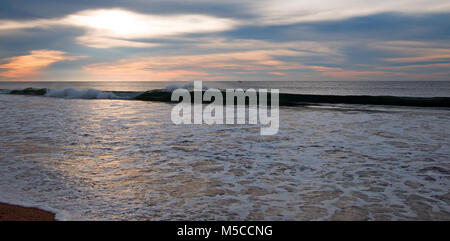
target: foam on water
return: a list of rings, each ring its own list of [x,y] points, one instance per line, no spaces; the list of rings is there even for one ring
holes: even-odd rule
[[[80,90],[72,88],[64,88],[66,89],[56,90],[48,90],[45,96],[50,97],[64,98],[71,99],[119,99],[121,98],[111,92],[105,92],[93,89]]]
[[[292,106],[310,104],[318,104],[322,103],[329,104],[353,104],[376,105],[390,105],[405,106],[428,107],[442,107],[446,108],[450,107],[450,97],[413,97],[391,96],[374,96],[352,95],[347,96],[337,95],[307,95],[299,94],[279,93],[279,106]],[[109,92],[92,89],[79,90],[72,88],[58,89],[36,88],[29,87],[24,89],[17,89],[3,92],[3,94],[26,95],[30,95],[62,98],[71,99],[123,99],[134,100],[153,101],[172,102],[171,92],[179,87],[175,85],[169,85],[162,89],[156,89],[144,92],[132,91],[119,91]],[[190,90],[193,97],[193,86],[189,84],[181,88]],[[222,96],[226,99],[228,95],[222,88]],[[203,85],[203,91],[209,88]]]
[[[163,89],[169,92],[173,92],[175,90],[180,88],[182,89],[193,90],[194,88],[194,84],[192,83],[187,84],[183,85],[171,84],[168,85]],[[202,84],[202,89],[205,90],[209,89],[208,88],[207,86],[203,85]]]
[[[51,208],[45,204],[38,204],[33,200],[29,200],[31,199],[24,200],[24,196],[20,195],[15,195],[12,193],[3,191],[3,190],[0,186],[0,202],[13,205],[18,205],[24,207],[36,208],[39,209],[50,212],[55,214],[55,219],[61,221],[68,221],[83,220],[81,216],[77,215],[76,216],[76,211],[71,213],[63,210]]]
[[[450,81],[243,81],[239,82],[235,81],[204,81],[203,84],[211,88],[225,89],[230,88],[235,89],[239,88],[246,89],[250,88],[257,89],[263,88],[268,89],[279,89],[281,93],[305,94],[322,95],[365,95],[378,96],[382,95],[397,96],[422,97],[450,97]],[[93,81],[71,82],[62,81],[42,82],[33,81],[29,82],[16,81],[12,82],[4,82],[0,81],[0,89],[23,89],[29,87],[37,88],[60,89],[68,88],[89,89],[96,89],[106,91],[135,91],[140,92],[157,89],[163,89],[168,85],[179,86],[183,87],[187,84],[192,84],[192,81],[169,82],[165,81],[141,81],[137,82],[129,81]]]
[[[313,106],[280,109],[280,132],[274,136],[259,136],[259,125],[175,125],[170,121],[171,103],[113,100],[85,100],[13,95],[0,95],[0,201],[44,208],[58,213],[57,219],[118,220],[317,220],[344,219],[395,220],[450,220],[450,168],[449,164],[450,148],[450,117],[448,109],[355,106],[349,105],[317,108]]]

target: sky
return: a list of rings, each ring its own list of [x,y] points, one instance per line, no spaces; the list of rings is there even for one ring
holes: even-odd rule
[[[82,0],[70,1],[48,0],[33,1],[17,0],[1,0],[0,5],[0,81],[189,81],[193,80],[220,81],[283,81],[340,81],[344,80],[367,81],[394,80],[450,81],[450,0],[380,0],[376,1],[358,0],[247,0],[210,1],[204,0],[133,0],[129,1],[105,0]]]

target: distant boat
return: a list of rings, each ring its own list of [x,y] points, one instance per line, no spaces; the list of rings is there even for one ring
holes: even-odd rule
[[[243,83],[244,82],[240,80],[236,81],[239,83]]]

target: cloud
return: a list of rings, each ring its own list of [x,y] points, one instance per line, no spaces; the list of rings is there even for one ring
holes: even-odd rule
[[[365,52],[354,47],[351,50],[350,56],[346,56],[349,61],[334,70],[323,71],[319,74],[334,79],[381,80],[379,79],[394,80],[447,80],[450,73],[449,67],[450,65],[450,47],[448,43],[444,41],[429,41],[425,42],[421,41],[374,41],[362,46],[366,48]],[[348,58],[354,53],[358,58],[354,59]],[[360,55],[366,53],[370,56]]]
[[[392,63],[404,63],[427,62],[435,62],[437,61],[446,62],[450,61],[450,45],[446,43],[422,42],[416,41],[390,41],[386,42],[373,43],[370,46],[379,50],[389,51],[397,56],[384,59],[384,61]]]
[[[251,3],[252,7],[250,11],[257,16],[256,20],[253,24],[266,25],[277,25],[299,23],[307,22],[330,21],[346,19],[354,17],[367,16],[375,14],[390,12],[394,12],[410,14],[423,14],[448,12],[450,9],[450,2],[447,0],[382,0],[375,1],[359,0],[324,0],[320,1],[312,0],[286,0],[282,1],[274,0],[256,0]]]
[[[168,14],[168,10],[161,14],[156,13],[148,14],[140,13],[120,8],[98,9],[83,10],[57,18],[38,19],[26,21],[0,20],[0,31],[34,28],[50,28],[56,26],[60,26],[80,28],[85,31],[83,35],[76,38],[77,43],[96,48],[131,47],[139,48],[159,46],[158,44],[144,41],[147,40],[188,34],[222,32],[244,26],[264,26],[331,21],[340,20],[389,12],[416,14],[440,13],[450,11],[450,3],[446,0],[382,0],[374,2],[369,2],[365,0],[328,0],[320,1],[306,0],[302,1],[294,0],[277,1],[273,0],[256,0],[244,2],[232,0],[228,4],[235,7],[240,6],[240,11],[247,12],[248,17],[244,18],[235,16],[230,12],[222,14],[230,16],[226,18],[203,14],[197,14],[184,12],[177,8],[177,1],[166,2],[174,7],[176,14]],[[208,1],[196,0],[192,4],[204,4]]]
[[[330,67],[315,65],[306,65],[293,61],[285,61],[277,59],[279,57],[288,57],[303,56],[304,52],[284,49],[273,49],[269,50],[258,50],[238,52],[220,53],[181,56],[133,58],[125,59],[111,63],[104,63],[88,65],[83,69],[92,75],[101,78],[130,80],[169,80],[173,81],[178,80],[188,80],[194,78],[201,78],[207,80],[216,80],[223,71],[231,74],[225,76],[229,79],[220,79],[223,80],[235,80],[239,75],[252,74],[284,76],[289,76],[285,71],[300,70],[305,70],[318,72],[327,71],[335,71],[339,69]]]
[[[77,38],[77,42],[90,47],[99,48],[124,47],[153,47],[158,45],[156,44],[143,42],[138,40],[145,39],[150,39],[177,35],[197,33],[205,33],[228,30],[235,24],[233,20],[205,15],[199,14],[156,15],[148,14],[143,14],[121,9],[96,9],[92,10],[85,10],[59,18],[51,19],[41,19],[29,21],[12,21],[8,20],[0,21],[0,30],[10,30],[30,28],[46,28],[54,26],[65,26],[81,28],[85,30],[85,34]]]
[[[287,76],[287,74],[286,73],[278,72],[268,72],[268,74],[276,76]]]
[[[443,68],[449,71],[450,73],[450,63],[431,63],[427,64],[415,64],[411,65],[395,66],[391,66],[379,67],[379,69],[394,70],[409,70],[422,69],[429,68],[436,69]]]
[[[225,80],[265,80],[280,79],[299,80],[308,78],[314,80],[352,79],[356,80],[377,79],[417,79],[425,77],[443,79],[450,62],[448,21],[450,9],[450,2],[439,0],[409,0],[368,2],[364,0],[326,0],[322,1],[302,0],[250,0],[245,2],[234,0],[221,3],[203,0],[183,1],[176,0],[162,1],[157,2],[109,3],[63,4],[52,12],[37,9],[42,3],[33,7],[29,5],[16,9],[24,8],[33,15],[20,15],[7,14],[13,19],[0,21],[0,35],[1,57],[22,55],[24,51],[32,49],[57,49],[69,52],[74,49],[92,57],[84,61],[76,61],[73,65],[55,66],[46,74],[44,78],[65,79],[102,79],[139,80],[185,80],[195,78]],[[2,75],[15,75],[13,68],[3,68]],[[44,18],[30,20],[13,20],[32,16],[48,16]],[[28,68],[31,76],[39,73],[40,68]],[[3,66],[10,63],[13,58],[5,59]],[[80,48],[80,45],[101,49]],[[116,47],[128,47],[119,49],[105,50]],[[120,5],[124,8],[108,8]]]
[[[119,39],[113,38],[109,36],[103,36],[99,34],[95,34],[91,33],[76,38],[77,42],[83,45],[94,48],[102,48],[125,47],[131,47],[135,48],[154,47],[161,46],[161,44],[153,43],[149,43]]]
[[[82,56],[68,56],[66,52],[61,51],[49,50],[32,50],[28,55],[17,56],[8,58],[2,60],[8,62],[0,65],[0,69],[6,69],[6,71],[0,72],[0,77],[13,78],[22,78],[26,79],[34,77],[40,74],[40,70],[53,64],[57,62],[69,60],[74,60],[79,58]]]
[[[315,41],[293,41],[273,42],[261,40],[253,39],[243,39],[221,38],[197,38],[197,46],[205,49],[224,50],[231,50],[235,51],[240,50],[265,50],[288,49],[292,49],[296,51],[296,55],[313,56],[338,56],[341,54],[336,51],[338,47],[342,46],[342,43],[327,41],[326,43]]]

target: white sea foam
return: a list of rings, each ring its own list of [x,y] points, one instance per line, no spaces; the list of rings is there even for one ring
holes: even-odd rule
[[[23,198],[19,196],[11,196],[11,193],[8,193],[8,195],[3,195],[3,192],[0,192],[0,202],[12,205],[18,205],[24,207],[35,208],[50,212],[55,214],[55,219],[61,221],[69,221],[82,220],[82,217],[76,214],[76,212],[72,212],[72,213],[62,210],[51,208],[45,205],[37,204],[36,204],[32,201],[27,200],[23,200]]]
[[[280,132],[274,136],[259,136],[259,125],[175,125],[170,122],[170,105],[158,102],[93,100],[89,101],[60,99],[15,95],[0,95],[0,190],[0,201],[42,208],[56,212],[59,220],[290,220],[366,219],[371,220],[449,220],[448,193],[450,189],[448,158],[450,154],[449,110],[421,108],[352,106],[280,108]]]
[[[165,88],[166,91],[171,92],[172,92],[177,89],[180,88],[178,85],[172,84],[171,85],[167,85]]]
[[[165,89],[166,91],[173,92],[175,90],[180,88],[189,90],[193,90],[194,88],[194,87],[193,83],[188,83],[190,84],[186,84],[182,86],[179,86],[175,84],[171,84],[166,86]],[[203,90],[207,90],[208,88],[207,86],[203,86],[202,88]]]
[[[111,92],[105,92],[93,89],[77,90],[79,89],[69,88],[65,88],[67,89],[55,90],[49,90],[45,95],[45,96],[50,97],[62,98],[73,99],[119,99],[121,98]]]

